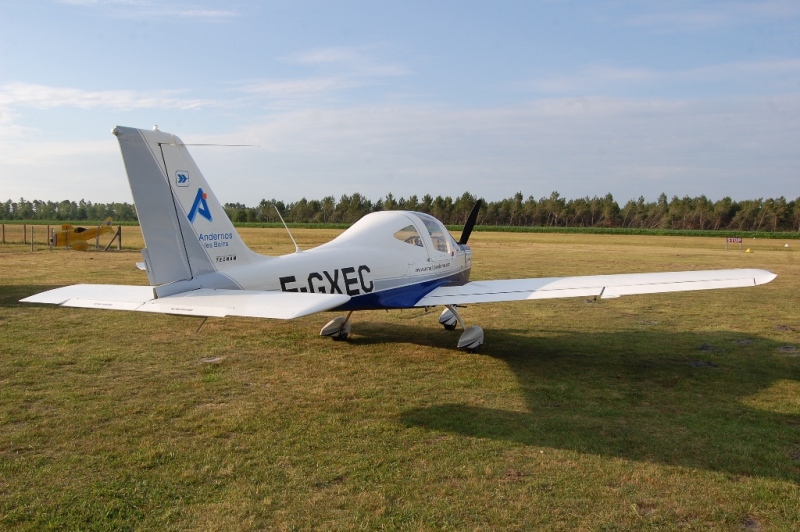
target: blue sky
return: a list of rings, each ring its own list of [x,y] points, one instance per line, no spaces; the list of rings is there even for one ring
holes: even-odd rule
[[[611,194],[621,203],[641,196],[654,201],[659,194],[743,198],[800,196],[800,3],[796,0],[710,1],[558,0],[497,2],[275,1],[260,2],[112,0],[0,1],[0,199],[132,201],[118,147],[110,131],[116,124],[150,129],[155,124],[191,143],[255,144],[259,147],[193,147],[192,153],[221,201],[255,205],[263,198],[290,201],[359,192],[374,200],[387,195],[459,195],[465,191],[496,201],[518,192],[538,198],[557,191],[566,198]]]

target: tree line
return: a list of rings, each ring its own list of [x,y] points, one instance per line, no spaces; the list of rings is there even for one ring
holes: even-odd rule
[[[484,202],[478,218],[478,225],[513,226],[629,228],[644,229],[770,231],[800,231],[800,197],[788,202],[785,197],[737,201],[727,197],[712,202],[705,196],[680,198],[674,195],[670,200],[663,192],[656,201],[645,201],[644,196],[620,206],[611,195],[566,199],[556,192],[538,199],[518,192],[512,197],[498,201]],[[462,225],[478,198],[466,191],[459,197],[423,195],[397,198],[390,193],[375,202],[358,193],[342,195],[338,201],[332,196],[311,200],[304,198],[296,202],[262,199],[256,206],[248,207],[241,203],[225,203],[224,208],[231,220],[238,223],[274,223],[280,221],[278,211],[287,223],[351,224],[369,212],[398,209],[425,212],[450,225]],[[22,198],[18,201],[8,200],[0,205],[0,220],[37,220],[60,221],[102,220],[110,216],[115,221],[137,221],[135,206],[127,203],[94,203],[87,201],[29,201]]]

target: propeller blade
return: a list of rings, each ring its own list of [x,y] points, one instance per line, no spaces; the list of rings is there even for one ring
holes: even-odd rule
[[[464,227],[461,237],[458,243],[461,245],[466,245],[470,236],[477,219],[481,205],[482,205],[482,200],[479,199],[475,204],[470,213]]]

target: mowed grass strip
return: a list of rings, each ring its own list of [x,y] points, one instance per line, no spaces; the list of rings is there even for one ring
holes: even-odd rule
[[[746,267],[768,268],[780,276],[770,284],[750,289],[639,296],[593,302],[579,299],[469,306],[461,312],[467,323],[484,326],[487,343],[477,356],[455,350],[458,332],[444,331],[436,321],[440,309],[355,313],[352,340],[341,344],[316,336],[332,313],[287,322],[244,319],[210,319],[196,335],[200,319],[19,304],[18,299],[45,289],[78,282],[147,284],[135,251],[87,253],[12,245],[0,247],[3,278],[0,297],[0,527],[6,529],[374,529],[674,529],[678,528],[791,529],[800,521],[800,278],[795,252],[778,241],[747,241],[751,254],[725,250],[722,238],[473,233],[474,279]],[[243,238],[258,252],[276,254],[294,250],[284,230],[242,228]],[[337,230],[292,230],[302,249],[335,237]],[[123,244],[135,247],[141,237],[125,227]]]

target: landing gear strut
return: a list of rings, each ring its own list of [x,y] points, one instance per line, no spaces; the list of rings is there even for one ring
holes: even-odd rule
[[[320,330],[320,336],[325,336],[330,337],[335,341],[341,341],[347,339],[351,330],[350,318],[353,312],[351,310],[346,317],[339,316],[330,321]]]
[[[474,326],[466,327],[463,321],[457,311],[455,305],[446,305],[445,309],[439,317],[439,321],[446,330],[454,330],[458,323],[464,331],[458,341],[457,347],[465,349],[467,352],[474,353],[484,343],[484,333],[482,328],[478,326]]]

